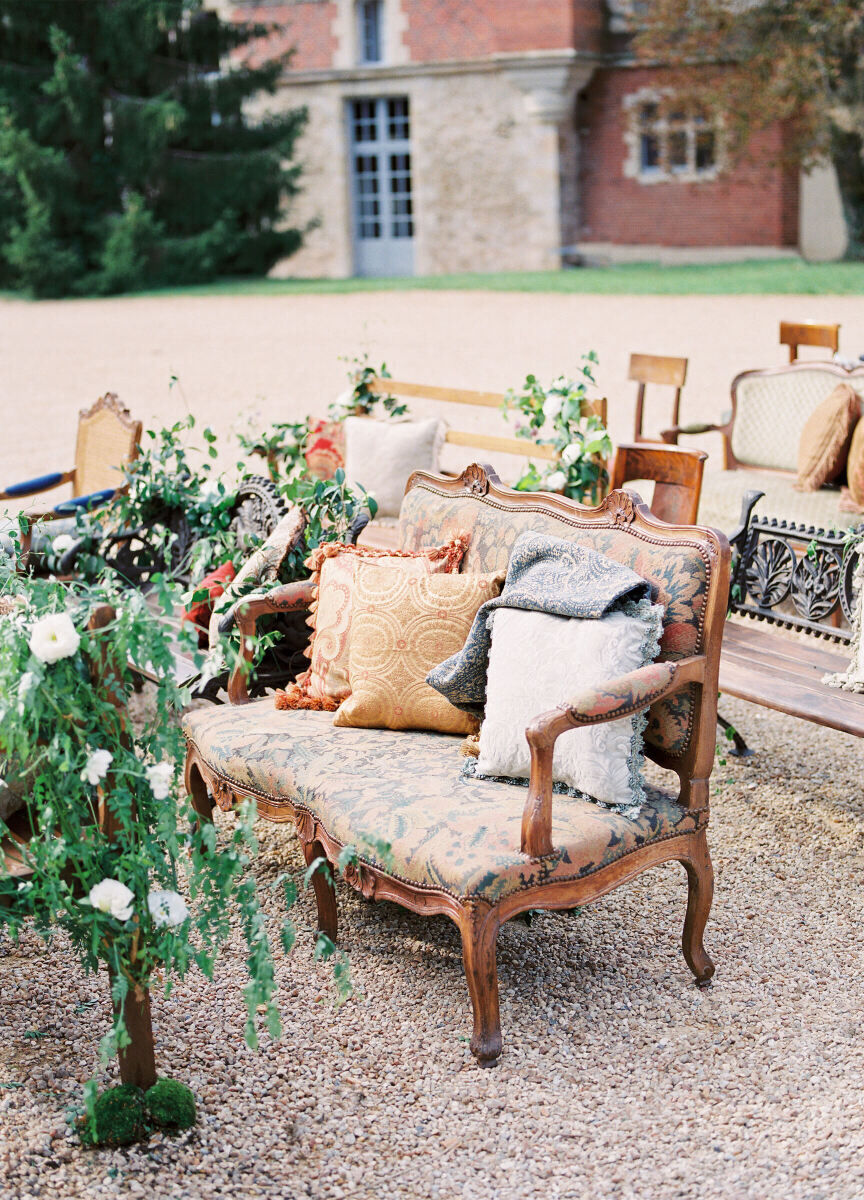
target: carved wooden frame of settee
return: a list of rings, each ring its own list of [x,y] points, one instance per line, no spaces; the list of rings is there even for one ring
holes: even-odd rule
[[[621,678],[601,692],[588,692],[536,718],[526,732],[531,749],[531,775],[522,821],[522,851],[535,858],[552,853],[552,757],[555,740],[568,729],[627,716],[685,688],[694,699],[694,718],[687,750],[679,757],[669,756],[646,743],[645,753],[679,775],[679,805],[694,813],[693,830],[650,842],[584,877],[520,890],[494,904],[479,898],[459,899],[450,893],[392,877],[382,868],[360,860],[345,872],[345,879],[368,899],[390,900],[418,914],[444,914],[454,920],[462,936],[464,966],[474,1013],[471,1050],[481,1065],[492,1065],[502,1049],[495,948],[498,930],[504,922],[531,908],[569,909],[591,902],[656,865],[675,859],[684,865],[688,880],[688,899],[682,938],[683,955],[698,983],[708,983],[715,969],[703,946],[703,935],[713,895],[713,872],[706,839],[710,775],[714,759],[719,660],[728,589],[730,551],[726,538],[718,531],[666,524],[655,519],[639,498],[622,491],[611,492],[597,508],[586,508],[566,498],[544,493],[517,492],[502,485],[491,468],[473,464],[457,479],[417,471],[409,480],[405,491],[421,484],[444,496],[472,495],[500,510],[523,508],[557,517],[572,525],[616,526],[657,547],[679,540],[697,548],[705,563],[708,585],[698,654],[672,661],[657,662]],[[203,760],[190,741],[186,763],[186,785],[197,813],[208,819],[215,804],[226,811],[247,797],[256,801],[262,819],[295,825],[307,864],[322,856],[335,865],[343,846],[316,817],[284,800],[274,800],[219,776]],[[310,585],[304,581],[275,588],[266,596],[238,602],[222,629],[236,619],[246,660],[250,659],[256,619],[264,613],[291,611],[310,604]],[[319,871],[312,876],[320,929],[336,941],[337,912],[335,888]],[[234,705],[248,700],[243,669],[236,667],[229,686],[229,700]]]

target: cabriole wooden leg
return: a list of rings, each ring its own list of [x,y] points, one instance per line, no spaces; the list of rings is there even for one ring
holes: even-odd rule
[[[695,838],[688,858],[682,860],[688,876],[688,901],[682,940],[683,954],[699,985],[706,985],[715,972],[715,966],[705,951],[703,943],[703,934],[710,911],[713,894],[713,870],[704,831]]]
[[[207,786],[197,766],[187,753],[185,772],[185,785],[194,811],[201,820],[211,822],[214,802],[209,794]]]
[[[486,902],[476,902],[466,907],[460,925],[463,949],[463,962],[473,1008],[473,1035],[469,1046],[480,1066],[493,1066],[502,1050],[496,958],[496,942],[499,925],[496,912]]]
[[[324,933],[335,943],[337,939],[338,921],[335,887],[328,876],[318,869],[312,876],[312,884],[317,907],[318,931]],[[303,842],[303,853],[308,867],[317,858],[326,858],[324,849],[319,841]]]

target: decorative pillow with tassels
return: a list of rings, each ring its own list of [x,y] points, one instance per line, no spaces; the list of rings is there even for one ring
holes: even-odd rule
[[[349,653],[354,567],[360,558],[374,559],[380,564],[417,575],[458,573],[468,542],[468,534],[460,533],[441,546],[414,552],[387,550],[336,543],[325,544],[314,550],[306,562],[316,592],[307,621],[314,631],[308,650],[310,669],[298,676],[295,684],[276,692],[276,707],[281,708],[300,708],[333,711],[350,695],[349,672]]]

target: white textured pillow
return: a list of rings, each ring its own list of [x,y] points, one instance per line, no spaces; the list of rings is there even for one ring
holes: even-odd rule
[[[387,422],[349,416],[345,422],[345,473],[349,486],[361,485],[373,495],[378,504],[378,515],[385,517],[398,517],[407,481],[414,470],[436,470],[442,429],[441,422],[434,418],[415,422]]]
[[[493,614],[485,715],[481,728],[475,774],[527,779],[530,772],[530,753],[524,729],[538,716],[570,700],[579,690],[612,680],[653,661],[658,654],[663,608],[643,599],[599,620],[572,618],[502,607]],[[627,810],[644,801],[642,735],[646,720],[645,713],[594,726],[585,726],[563,733],[556,742],[553,763],[553,779],[604,803]]]

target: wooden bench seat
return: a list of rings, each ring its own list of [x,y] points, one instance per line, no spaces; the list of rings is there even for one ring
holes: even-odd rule
[[[842,672],[848,667],[849,651],[818,643],[811,645],[770,628],[764,629],[742,622],[726,620],[720,664],[719,687],[722,693],[858,736],[864,736],[864,695],[829,687],[822,682],[824,674]]]

